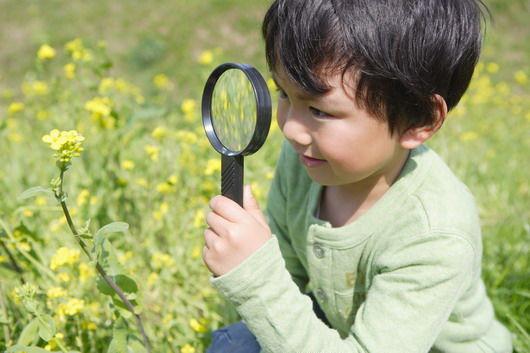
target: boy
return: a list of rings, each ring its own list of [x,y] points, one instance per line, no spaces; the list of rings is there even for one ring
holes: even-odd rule
[[[479,0],[276,0],[265,15],[263,27],[268,63],[279,89],[278,123],[287,141],[283,147],[269,195],[267,222],[247,187],[243,207],[219,195],[210,201],[203,259],[214,276],[210,282],[234,304],[244,321],[215,332],[209,352],[342,353],[354,352],[387,353],[393,352],[512,353],[510,333],[496,320],[480,276],[482,248],[479,221],[472,196],[436,154],[423,144],[439,130],[448,114],[466,90],[479,55],[481,40]]]

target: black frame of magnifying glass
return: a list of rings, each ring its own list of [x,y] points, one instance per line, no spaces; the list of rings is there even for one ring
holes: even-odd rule
[[[215,68],[210,75],[205,85],[202,100],[202,119],[204,128],[207,136],[214,149],[220,153],[222,158],[221,163],[221,191],[222,195],[227,196],[243,207],[244,156],[249,155],[257,151],[262,146],[266,139],[270,130],[271,114],[271,100],[267,85],[260,73],[250,65],[237,63],[225,63]],[[244,72],[251,84],[253,89],[256,102],[256,123],[252,137],[246,147],[240,151],[233,151],[226,147],[219,139],[215,132],[211,115],[213,94],[215,86],[218,80],[224,72],[231,69],[236,69]]]
[[[267,85],[260,73],[252,66],[245,64],[229,62],[220,65],[213,70],[206,82],[202,98],[202,121],[207,136],[214,149],[223,155],[228,156],[243,156],[255,153],[264,144],[269,132],[271,120],[271,99]],[[242,151],[233,151],[227,148],[220,140],[216,134],[214,129],[211,112],[212,101],[214,88],[218,80],[224,72],[231,69],[237,69],[243,71],[251,83],[256,101],[256,124],[253,135],[247,146]]]

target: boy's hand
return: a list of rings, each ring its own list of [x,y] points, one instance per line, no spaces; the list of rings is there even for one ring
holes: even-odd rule
[[[271,238],[271,232],[265,218],[251,192],[249,185],[244,188],[243,209],[235,202],[226,197],[218,195],[210,200],[210,206],[212,211],[207,214],[206,221],[209,227],[204,231],[205,243],[203,250],[203,260],[210,271],[216,276],[221,276],[236,267]]]

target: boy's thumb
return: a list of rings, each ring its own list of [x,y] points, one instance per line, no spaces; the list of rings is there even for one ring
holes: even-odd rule
[[[246,211],[250,213],[261,223],[267,226],[267,223],[257,201],[252,194],[251,186],[246,184],[244,188],[243,203],[243,207]]]

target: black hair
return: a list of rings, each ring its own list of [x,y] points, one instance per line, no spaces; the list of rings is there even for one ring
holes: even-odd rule
[[[267,62],[271,71],[275,71],[280,64],[289,78],[310,94],[317,95],[326,93],[330,88],[325,79],[327,73],[353,73],[356,80],[355,100],[363,107],[377,117],[388,121],[390,132],[403,132],[410,128],[433,125],[435,114],[434,94],[438,94],[444,98],[449,110],[456,106],[468,86],[480,54],[482,39],[481,23],[485,21],[486,6],[479,0],[275,0],[264,17],[262,31],[265,42]]]

